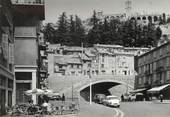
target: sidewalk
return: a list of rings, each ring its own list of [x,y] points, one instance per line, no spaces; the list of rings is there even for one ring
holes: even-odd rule
[[[86,101],[82,100],[80,102],[80,108],[78,112],[79,113],[73,114],[57,115],[45,115],[42,117],[114,117],[114,116],[116,113],[116,111],[112,108],[101,105],[94,103],[91,104],[91,106],[89,102],[84,102]],[[24,117],[37,117],[34,115],[23,115],[25,116],[21,116]],[[1,116],[4,117],[10,117],[8,116]]]
[[[160,102],[160,100],[153,100],[150,102],[160,104],[170,104],[170,100],[163,100],[163,102]]]

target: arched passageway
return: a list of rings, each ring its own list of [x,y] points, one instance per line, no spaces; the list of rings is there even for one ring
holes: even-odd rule
[[[92,101],[95,94],[101,94],[110,95],[112,94],[109,89],[110,89],[116,86],[120,85],[124,85],[124,87],[129,87],[127,88],[133,89],[133,87],[123,82],[119,82],[110,80],[106,81],[108,80],[104,81],[102,81],[92,82],[91,85],[92,89],[91,87],[92,91]],[[90,99],[90,82],[89,84],[80,88],[79,92],[81,97],[85,99],[87,101],[91,100]]]

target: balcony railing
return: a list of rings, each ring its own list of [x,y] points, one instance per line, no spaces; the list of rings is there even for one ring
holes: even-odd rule
[[[44,1],[46,0],[11,0],[13,4],[24,5],[44,5]]]

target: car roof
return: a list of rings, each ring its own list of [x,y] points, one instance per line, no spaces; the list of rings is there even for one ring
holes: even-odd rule
[[[112,97],[116,97],[118,96],[110,95],[105,97],[109,98]]]
[[[106,95],[104,94],[94,94],[97,95]]]

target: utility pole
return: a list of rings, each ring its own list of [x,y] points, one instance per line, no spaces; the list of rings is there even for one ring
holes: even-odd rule
[[[90,67],[89,74],[90,86],[89,85],[90,89],[90,105],[92,105],[92,89],[91,76],[91,65]]]
[[[84,54],[83,50],[84,52],[83,48],[84,50],[83,45],[83,41],[81,44],[82,50],[81,55],[81,59],[82,69],[81,67],[82,74],[83,76],[83,54]]]
[[[73,93],[75,93],[73,92],[73,81],[72,81],[72,101],[73,101]],[[72,79],[73,80],[73,79]]]

